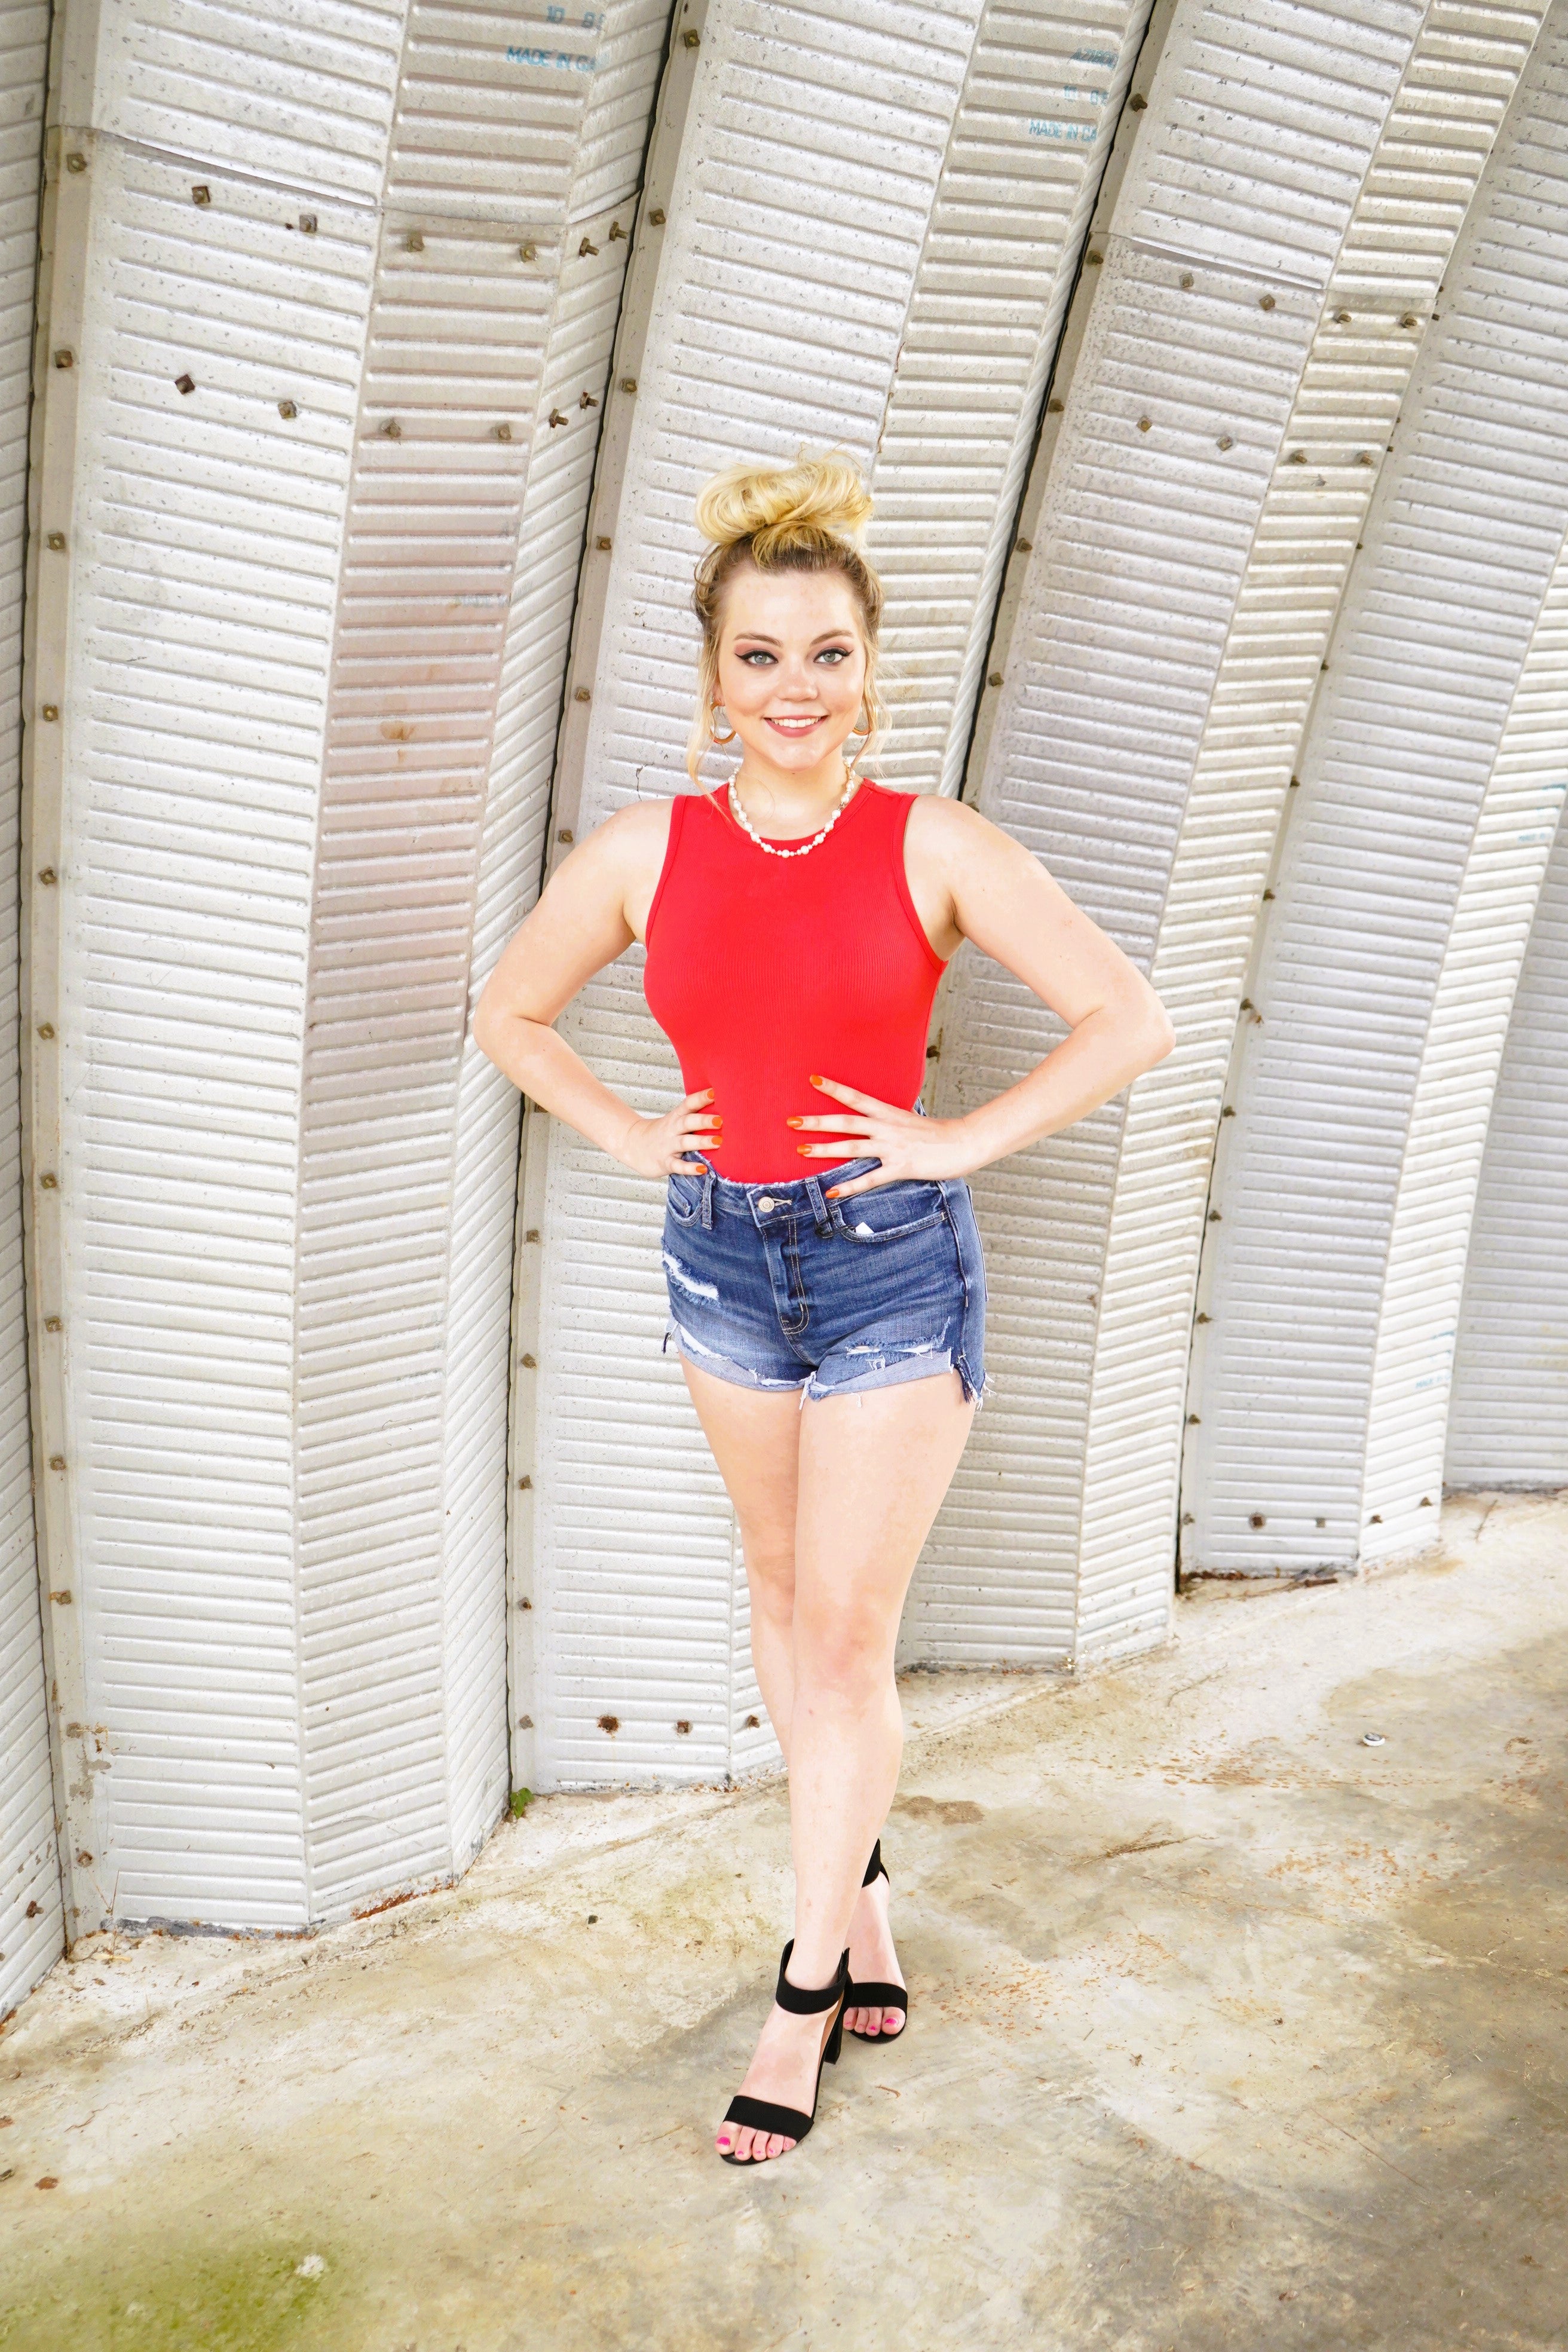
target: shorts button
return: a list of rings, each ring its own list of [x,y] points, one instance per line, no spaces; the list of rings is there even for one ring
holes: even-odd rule
[[[770,1196],[763,1196],[758,1202],[758,1207],[764,1213],[771,1213],[774,1209],[777,1202]]]

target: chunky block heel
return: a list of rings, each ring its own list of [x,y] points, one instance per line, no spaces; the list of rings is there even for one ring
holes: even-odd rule
[[[824,2066],[837,2063],[841,2049],[848,1959],[847,1951],[844,1952],[834,1979],[824,1989],[799,1989],[787,1980],[786,1969],[794,1947],[793,1937],[783,1949],[774,1996],[777,2005],[792,2014],[808,2015],[837,2011],[819,2059],[811,2113],[807,2114],[785,2105],[739,2095],[733,2098],[722,2121],[801,2142],[813,2127]],[[733,2165],[749,2164],[756,2160],[720,2151],[722,2161]]]
[[[897,1984],[874,1980],[861,1981],[847,1979],[844,2008],[877,2008],[896,2010],[908,2018],[909,2001],[906,1989]],[[879,1837],[874,1847],[861,1885],[868,1887],[879,1876],[891,1882],[881,1857]],[[902,2039],[903,2027],[898,2035],[869,2034],[850,2027],[852,2037],[872,2044]]]

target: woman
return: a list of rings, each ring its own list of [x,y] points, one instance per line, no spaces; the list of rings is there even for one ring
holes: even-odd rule
[[[478,1044],[531,1098],[637,1173],[668,1182],[664,1247],[673,1341],[743,1535],[757,1680],[789,1768],[796,1910],[771,2014],[716,2144],[728,2162],[776,2159],[810,2129],[823,2063],[837,2058],[842,2030],[884,2041],[902,2029],[908,2006],[891,1937],[879,1832],[895,1790],[902,1737],[893,1666],[897,1624],[916,1559],[961,1456],[984,1381],[984,1271],[965,1176],[1083,1118],[1169,1051],[1173,1032],[1158,999],[1133,966],[1018,845],[968,807],[938,796],[896,794],[856,777],[845,746],[875,734],[879,585],[856,544],[871,503],[851,462],[836,455],[774,467],[735,467],[707,486],[696,510],[710,549],[698,569],[695,603],[702,632],[698,715],[687,763],[694,782],[710,736],[743,754],[730,786],[621,809],[572,852],[501,958],[474,1019]],[[1004,964],[1068,1024],[1068,1036],[1017,1085],[960,1118],[918,1113],[931,996],[942,968],[964,939]],[[662,1116],[642,1117],[596,1077],[551,1025],[581,988],[635,940],[647,942],[646,995],[679,1055],[687,1094]]]

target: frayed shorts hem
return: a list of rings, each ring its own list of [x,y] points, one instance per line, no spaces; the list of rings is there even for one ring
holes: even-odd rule
[[[678,1328],[667,1329],[664,1345],[667,1350],[673,1342],[678,1355],[715,1379],[754,1391],[780,1393],[798,1392],[802,1401],[821,1402],[957,1371],[964,1400],[982,1407],[988,1383],[984,1375],[976,1385],[964,1366],[949,1349],[937,1349],[852,1372],[846,1378],[824,1381],[820,1370],[803,1370],[799,1378],[769,1377],[704,1348]]]

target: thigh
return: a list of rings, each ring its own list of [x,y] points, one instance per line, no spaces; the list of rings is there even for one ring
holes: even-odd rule
[[[771,1556],[794,1549],[802,1412],[799,1389],[784,1392],[755,1390],[713,1377],[682,1357],[682,1368],[698,1416],[739,1519],[744,1538]]]
[[[854,1620],[863,1638],[882,1630],[889,1654],[914,1564],[962,1456],[975,1409],[955,1370],[925,1378],[808,1402],[802,1408],[795,1529],[797,1615],[824,1623]]]

